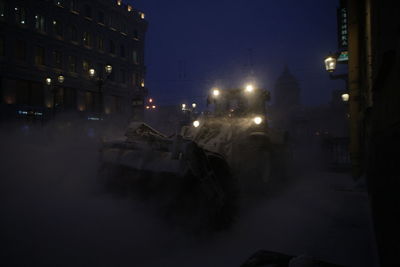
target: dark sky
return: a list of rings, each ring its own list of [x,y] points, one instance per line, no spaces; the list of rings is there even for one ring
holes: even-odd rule
[[[148,70],[146,80],[151,95],[157,99],[159,104],[168,104],[195,101],[199,103],[205,102],[205,96],[210,88],[216,84],[222,87],[241,86],[249,71],[249,61],[253,67],[258,84],[272,91],[276,80],[286,64],[299,81],[302,91],[303,104],[312,105],[329,102],[332,89],[345,87],[342,81],[331,81],[323,68],[323,58],[327,53],[336,51],[337,46],[336,31],[336,8],[339,0],[305,0],[301,1],[287,0],[273,1],[267,0],[137,0],[131,2],[133,6],[143,11],[146,15],[149,25],[146,41],[146,63]]]

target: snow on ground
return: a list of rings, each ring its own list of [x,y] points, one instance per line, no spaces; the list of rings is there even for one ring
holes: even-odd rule
[[[355,186],[349,175],[309,171],[296,175],[288,187],[267,198],[242,197],[242,213],[231,230],[213,236],[195,237],[167,227],[147,204],[114,197],[101,193],[95,179],[98,147],[95,141],[83,143],[68,139],[49,139],[43,136],[34,141],[25,137],[1,136],[0,151],[1,166],[0,191],[0,265],[5,266],[141,266],[145,267],[174,266],[210,266],[229,267],[238,266],[257,250],[263,249],[296,255],[307,254],[330,262],[351,266],[374,266],[375,256],[372,238],[367,196],[364,192],[345,190]]]

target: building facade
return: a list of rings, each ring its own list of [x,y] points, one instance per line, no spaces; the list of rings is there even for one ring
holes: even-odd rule
[[[143,99],[146,95],[145,80],[144,50],[147,25],[145,14],[119,0],[65,0],[61,1],[47,0],[0,0],[0,102],[3,119],[29,114],[44,116],[55,111],[76,111],[83,114],[123,114],[131,117],[133,107],[137,106],[135,112],[139,112],[143,107]],[[111,66],[113,71],[108,75],[104,66]]]

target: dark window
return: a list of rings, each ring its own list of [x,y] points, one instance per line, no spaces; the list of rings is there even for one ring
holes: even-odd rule
[[[115,81],[115,72],[116,72],[113,67],[113,71],[108,75],[110,76],[108,76],[110,81]]]
[[[121,32],[126,33],[127,33],[127,28],[126,24],[122,23],[121,24]]]
[[[98,39],[98,49],[102,51],[104,51],[104,38],[100,36]]]
[[[34,50],[35,50],[35,58],[34,58],[36,66],[37,65],[45,65],[45,50],[44,48],[40,46],[36,46]]]
[[[88,18],[92,18],[92,10],[90,6],[89,5],[85,5],[84,11],[85,11],[84,15]]]
[[[133,34],[135,39],[139,39],[139,35],[137,29],[136,31],[135,29]]]
[[[70,24],[69,31],[71,41],[75,42],[79,41],[78,40],[77,28],[75,26],[71,25]]]
[[[17,40],[15,44],[15,58],[18,60],[22,61],[26,61],[26,42],[21,40]]]
[[[5,55],[5,38],[1,36],[0,39],[0,57],[4,57]]]
[[[53,52],[54,60],[54,66],[59,69],[62,69],[63,67],[62,53],[59,51],[55,51]]]
[[[69,56],[68,59],[68,70],[73,73],[77,73],[77,60],[75,56]]]
[[[135,64],[139,64],[138,58],[138,54],[136,50],[133,50],[132,58],[133,56],[132,60],[133,58],[133,63]]]
[[[83,43],[85,46],[89,46],[90,48],[91,44],[91,34],[88,32],[84,32],[83,35]]]
[[[78,0],[71,0],[71,10],[74,11],[78,11]]]
[[[20,7],[18,6],[14,8],[15,12],[15,14],[16,22],[21,25],[26,25],[26,9],[24,7]]]
[[[57,20],[53,20],[53,25],[54,33],[56,36],[61,37],[63,36],[63,29],[62,24],[61,22]]]
[[[110,48],[109,46],[110,50],[109,50],[111,54],[115,54],[115,45],[113,41],[111,39],[110,42]]]
[[[122,70],[121,68],[120,73],[121,83],[125,84],[126,82],[126,75],[125,70]]]
[[[100,97],[98,93],[97,93],[86,91],[85,94],[85,102],[86,110],[89,111],[100,111]]]
[[[34,106],[43,106],[44,95],[43,86],[39,83],[30,83],[26,81],[17,80],[16,83],[16,87],[17,103],[20,104]]]
[[[105,24],[105,17],[104,12],[100,11],[98,14],[98,22],[102,24]]]
[[[41,15],[37,14],[36,16],[35,14],[35,29],[41,32],[46,32],[46,30],[45,17]]]
[[[120,48],[120,53],[121,57],[125,58],[125,49],[124,45],[121,45]]]
[[[65,88],[64,91],[64,108],[69,108],[73,109],[76,108],[76,90],[72,88]]]
[[[103,77],[104,71],[104,65],[100,63],[98,64],[97,65],[97,69],[98,75],[99,77]]]
[[[0,20],[4,20],[5,18],[5,2],[4,0],[0,0]]]

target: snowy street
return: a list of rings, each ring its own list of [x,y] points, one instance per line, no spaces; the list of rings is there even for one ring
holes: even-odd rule
[[[254,253],[261,249],[296,255],[306,254],[328,262],[349,266],[374,266],[375,258],[367,195],[348,175],[309,170],[294,177],[288,187],[267,198],[255,199],[248,197],[242,197],[240,216],[231,230],[213,236],[195,237],[181,231],[167,227],[148,203],[116,198],[101,192],[96,182],[97,156],[98,148],[95,142],[82,144],[73,140],[49,141],[42,136],[34,143],[20,137],[15,138],[3,137],[1,146],[2,172],[0,183],[0,258],[4,266],[140,266],[147,267],[170,266],[209,266],[230,267],[239,266]]]

